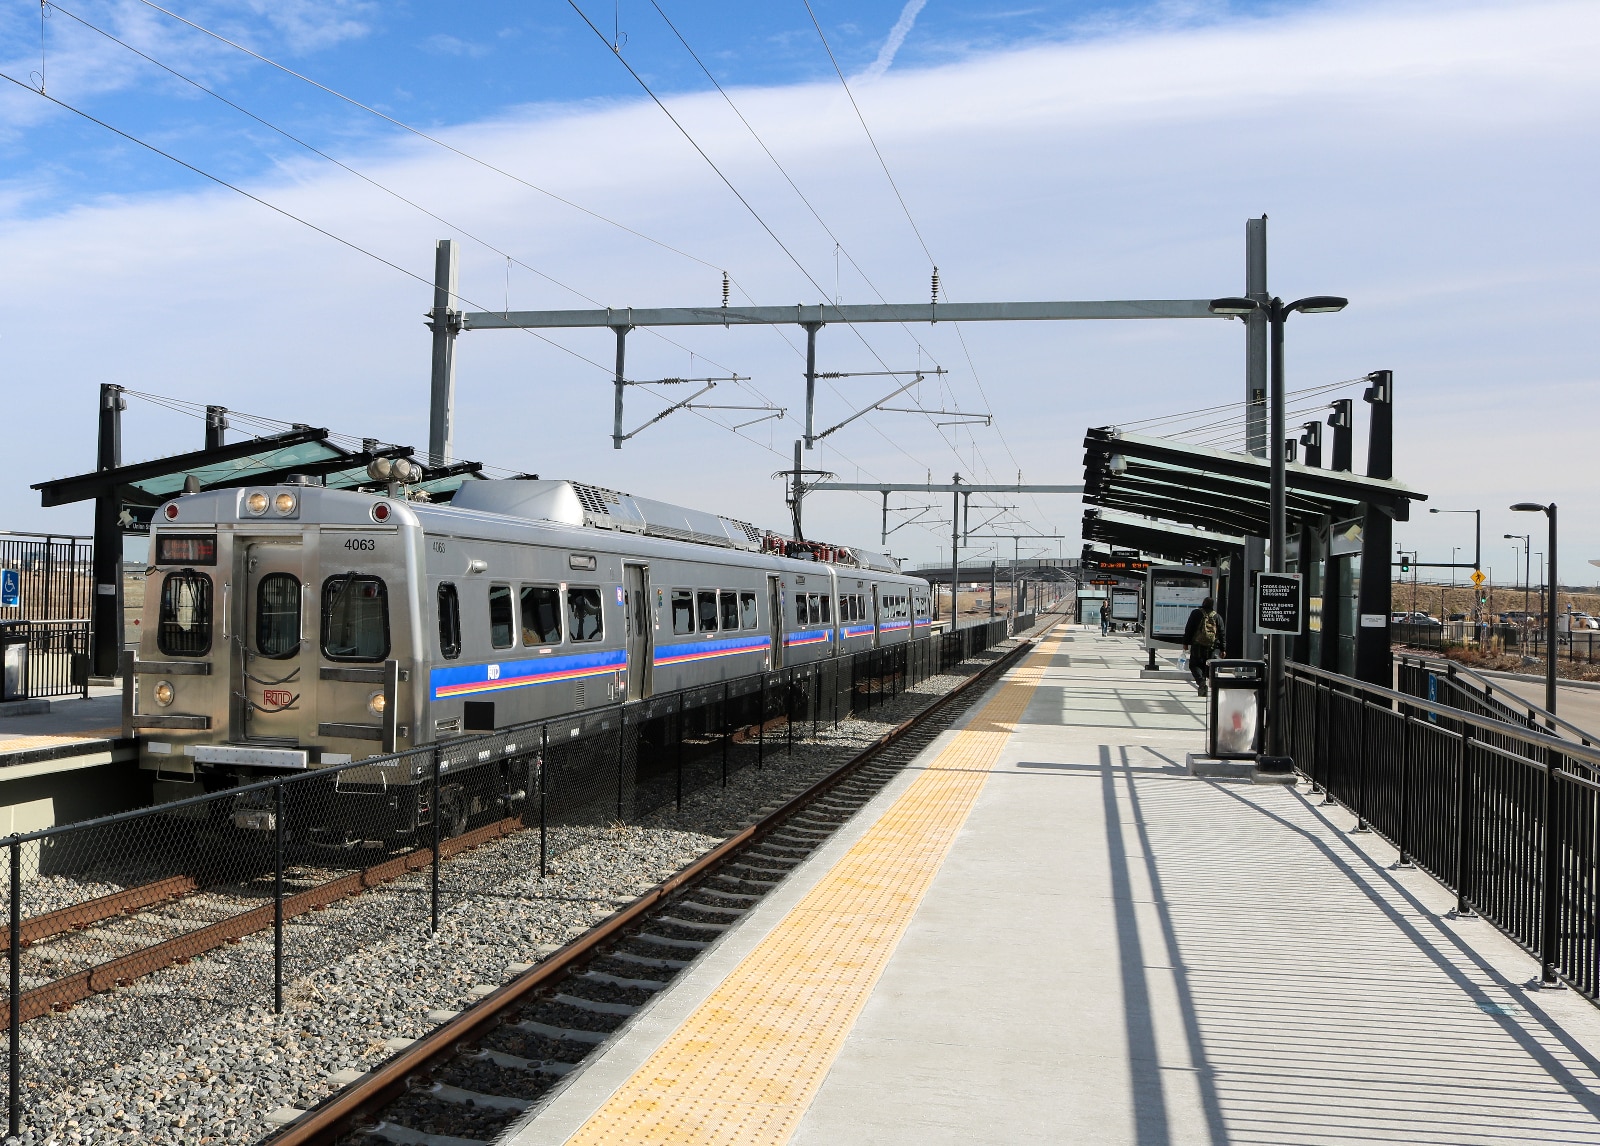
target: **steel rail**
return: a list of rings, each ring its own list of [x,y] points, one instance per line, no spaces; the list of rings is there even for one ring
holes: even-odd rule
[[[19,930],[19,944],[25,949],[34,943],[105,920],[180,898],[199,889],[199,880],[194,876],[178,875],[131,887],[118,892],[86,900],[81,903],[27,919]],[[10,946],[10,926],[0,927],[0,946]]]
[[[765,838],[787,819],[825,794],[954,700],[987,683],[1017,661],[1036,644],[1043,632],[1028,638],[911,717],[892,728],[844,764],[754,824],[744,828],[595,927],[579,935],[454,1018],[447,1021],[305,1115],[264,1140],[265,1146],[331,1146],[410,1090],[411,1082],[441,1061],[455,1055],[458,1045],[483,1038],[507,1015],[534,998],[544,989],[567,976],[573,963],[594,959],[606,944],[624,936],[630,928],[684,887],[714,872],[736,854]],[[1044,633],[1061,621],[1059,617],[1047,624]]]

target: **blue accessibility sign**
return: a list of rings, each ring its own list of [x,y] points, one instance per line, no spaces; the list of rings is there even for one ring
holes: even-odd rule
[[[18,571],[11,569],[0,570],[0,607],[20,607],[20,580]]]

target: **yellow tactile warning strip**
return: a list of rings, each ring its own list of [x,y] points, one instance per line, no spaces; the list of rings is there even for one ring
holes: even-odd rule
[[[74,743],[86,740],[111,739],[121,736],[121,727],[110,727],[63,734],[39,735],[0,736],[0,755],[11,753]]]
[[[820,1085],[977,798],[1060,641],[1048,639],[1007,676],[1000,689],[821,880],[659,1048],[580,1128],[568,1143],[699,1143],[776,1144],[788,1141]]]

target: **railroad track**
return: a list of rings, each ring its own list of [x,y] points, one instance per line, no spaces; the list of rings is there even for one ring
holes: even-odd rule
[[[494,1140],[797,867],[916,757],[990,682],[1034,646],[1036,634],[880,738],[840,768],[507,982],[267,1139],[269,1146],[326,1146],[384,1141],[408,1146],[477,1146]]]

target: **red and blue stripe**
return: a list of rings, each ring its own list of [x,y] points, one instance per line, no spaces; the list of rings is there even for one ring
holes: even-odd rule
[[[626,652],[620,648],[581,654],[545,657],[538,659],[474,665],[457,665],[431,669],[430,674],[431,699],[438,700],[579,680],[626,671]]]
[[[802,647],[827,643],[831,640],[832,634],[830,629],[791,632],[785,636],[785,647]]]
[[[733,638],[660,646],[655,649],[653,659],[656,667],[665,667],[707,661],[732,656],[769,651],[771,638],[764,636],[744,636]]]

